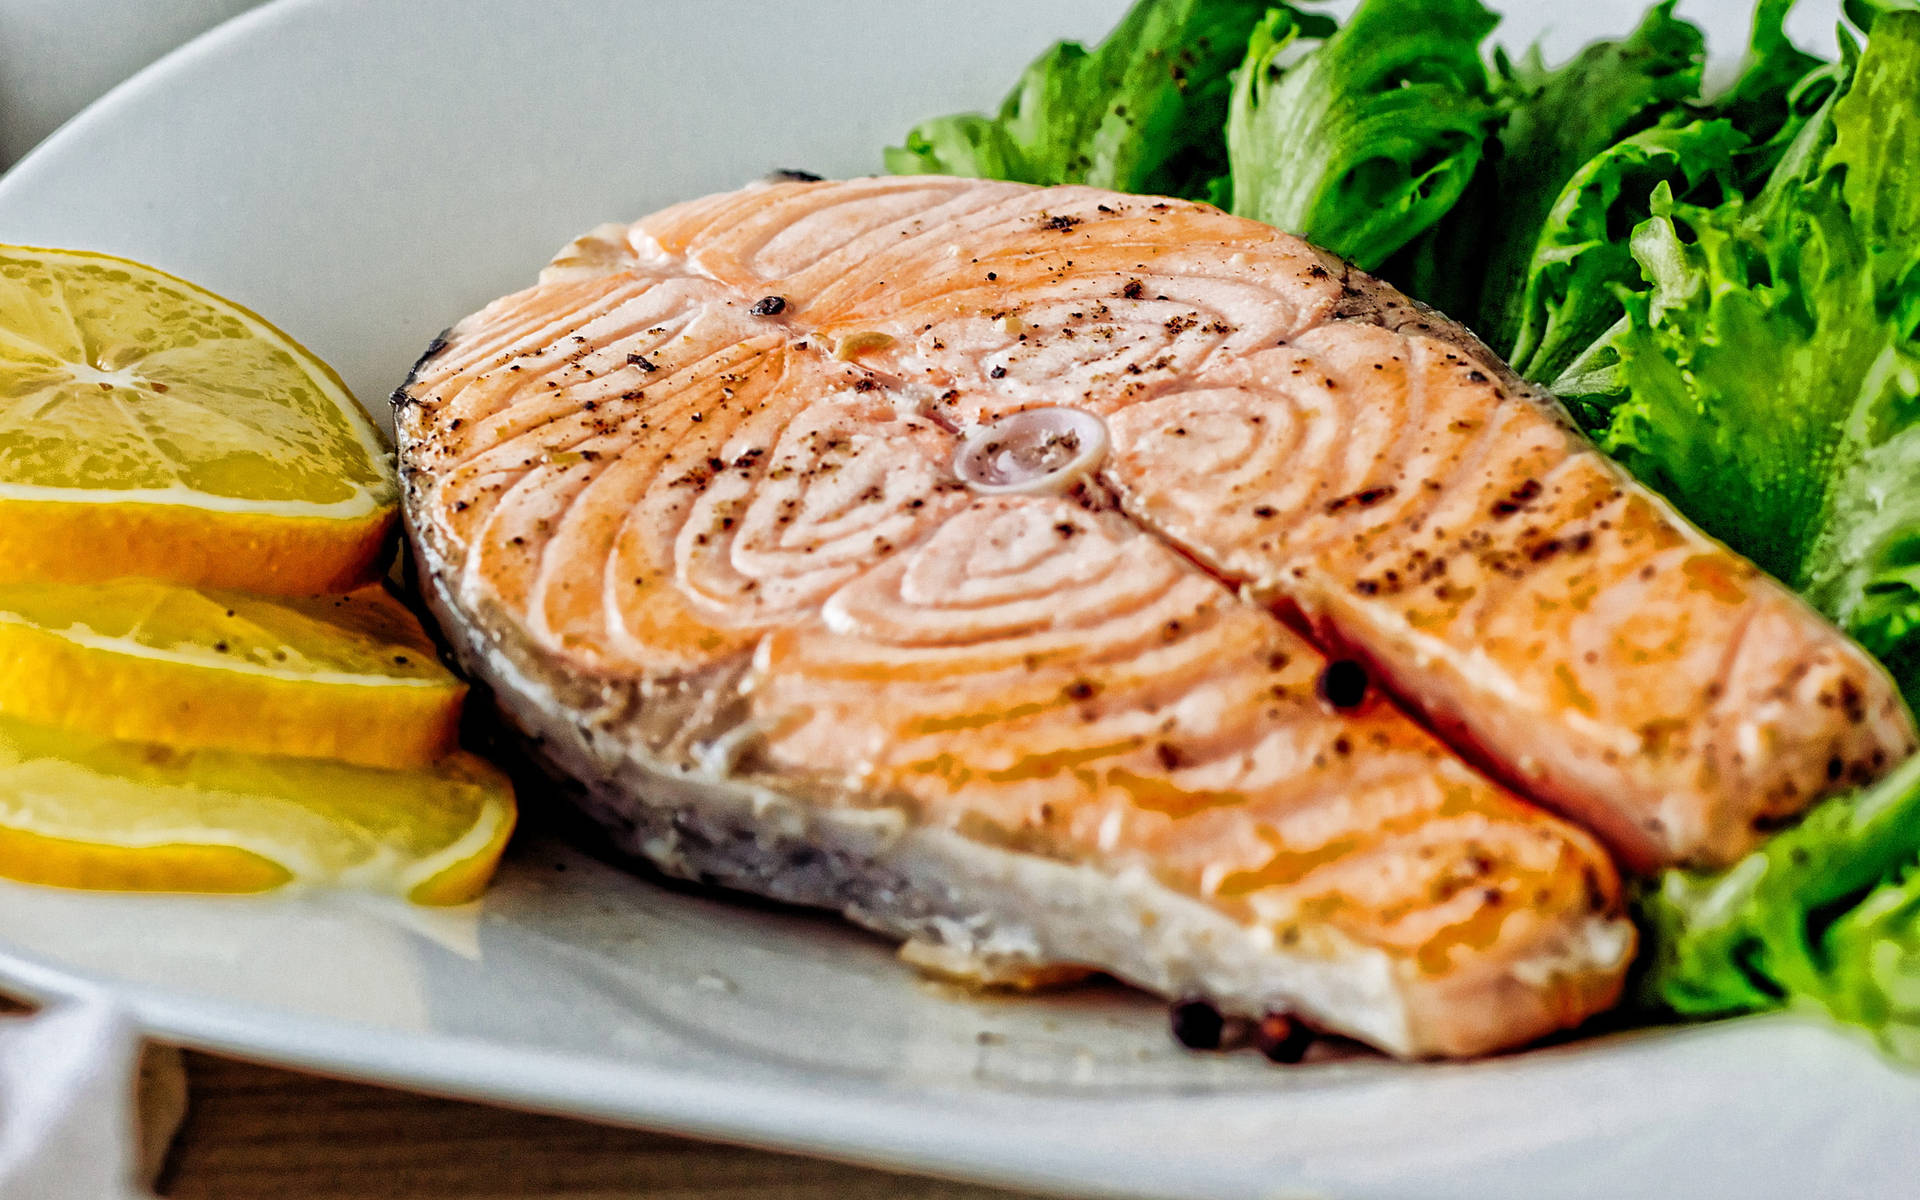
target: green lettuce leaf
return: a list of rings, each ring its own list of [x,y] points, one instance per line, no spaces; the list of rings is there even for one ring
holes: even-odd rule
[[[1607,430],[1609,443],[1693,517],[1791,583],[1888,663],[1911,702],[1920,692],[1920,243],[1920,13],[1881,13],[1845,89],[1800,133],[1762,193],[1709,210],[1690,209],[1663,195],[1633,241],[1652,290],[1628,300],[1630,327],[1621,339],[1621,374],[1628,389]],[[1642,998],[1681,1013],[1706,1016],[1786,1005],[1811,1007],[1875,1031],[1893,1053],[1920,1060],[1920,758],[1855,796],[1830,801],[1729,869],[1712,874],[1670,871],[1639,901],[1649,945]]]
[[[1594,43],[1559,68],[1547,69],[1536,46],[1516,62],[1497,55],[1499,96],[1508,116],[1498,134],[1489,210],[1466,214],[1446,232],[1449,238],[1470,239],[1484,259],[1477,296],[1454,315],[1467,321],[1494,349],[1510,357],[1528,324],[1528,280],[1542,244],[1558,234],[1577,240],[1579,232],[1547,230],[1571,182],[1596,158],[1628,137],[1668,119],[1700,91],[1705,42],[1698,28],[1674,15],[1672,0],[1652,8],[1626,39]]]
[[[1637,908],[1649,941],[1639,988],[1642,1000],[1687,1016],[1718,1016],[1794,1003],[1822,1008],[1841,1019],[1882,1028],[1898,1012],[1904,1024],[1920,1028],[1920,872],[1920,759],[1913,759],[1861,795],[1828,801],[1797,826],[1780,834],[1727,870],[1711,873],[1670,870],[1638,899]]]
[[[1827,66],[1826,62],[1797,48],[1785,33],[1785,21],[1797,0],[1760,0],[1756,7],[1746,57],[1735,83],[1711,103],[1712,114],[1728,119],[1757,147],[1785,143],[1825,97],[1823,93],[1812,97],[1811,108],[1796,100],[1807,78]],[[1751,164],[1754,175],[1764,175],[1771,167],[1763,158]]]
[[[1584,425],[1600,424],[1620,388],[1612,339],[1625,313],[1616,290],[1645,287],[1628,249],[1628,232],[1651,214],[1650,197],[1661,182],[1686,203],[1711,206],[1729,194],[1756,192],[1833,89],[1835,69],[1794,47],[1783,26],[1794,0],[1759,0],[1744,64],[1733,85],[1710,103],[1699,98],[1702,38],[1666,4],[1652,9],[1629,38],[1594,44],[1558,69],[1545,68],[1536,49],[1516,64],[1500,59],[1498,97],[1505,114],[1493,161],[1446,220],[1387,273],[1418,296],[1474,324],[1526,376],[1563,395]]]
[[[1871,290],[1870,312],[1884,342],[1869,370],[1862,396],[1880,396],[1849,411],[1845,437],[1857,452],[1829,494],[1829,512],[1802,564],[1797,582],[1811,599],[1890,666],[1912,702],[1920,703],[1920,12],[1883,15],[1845,96],[1833,106],[1833,143],[1826,160],[1841,177],[1841,193],[1851,217],[1864,271],[1857,285]]]
[[[1920,0],[1843,0],[1842,7],[1847,19],[1863,31],[1871,31],[1877,18],[1885,13],[1899,11],[1912,11],[1920,8]]]
[[[1677,204],[1663,191],[1655,201],[1656,216],[1634,233],[1634,249],[1655,288],[1626,300],[1630,325],[1617,342],[1626,393],[1600,438],[1602,445],[1680,507],[1691,519],[1783,580],[1800,584],[1802,565],[1830,514],[1829,496],[1859,450],[1846,437],[1850,414],[1885,402],[1884,380],[1875,365],[1887,343],[1871,317],[1871,296],[1857,273],[1864,265],[1846,212],[1830,185],[1807,190],[1778,221],[1754,222],[1748,204],[1737,200],[1712,210]]]
[[[1741,190],[1753,195],[1775,172],[1806,126],[1817,122],[1837,91],[1853,74],[1855,43],[1842,38],[1843,58],[1829,63],[1796,48],[1785,32],[1785,21],[1797,0],[1761,0],[1757,5],[1745,64],[1735,84],[1712,102],[1711,113],[1731,120],[1753,145],[1741,157]]]
[[[1445,215],[1467,188],[1481,160],[1486,130],[1494,116],[1480,46],[1499,20],[1476,0],[1367,0],[1337,32],[1287,6],[1276,6],[1255,30],[1235,82],[1227,128],[1232,211],[1299,234],[1371,270]]]
[[[1203,198],[1226,165],[1224,130],[1231,75],[1268,6],[1263,0],[1139,0],[1116,29],[1091,50],[1076,42],[1059,42],[1028,67],[996,115],[960,114],[925,121],[909,132],[903,145],[885,150],[885,168],[895,174],[937,173],[1045,184],[1080,183],[1120,190]]]
[[[1625,311],[1617,290],[1640,283],[1641,275],[1626,234],[1650,214],[1651,197],[1661,184],[1686,196],[1718,201],[1731,190],[1734,161],[1747,142],[1728,120],[1694,120],[1633,133],[1593,157],[1571,176],[1543,223],[1524,272],[1524,285],[1516,307],[1520,320],[1508,358],[1521,375],[1537,381],[1554,381],[1571,371],[1575,375],[1593,369],[1583,357],[1619,323]],[[1569,383],[1569,393],[1582,390]]]
[[[1792,153],[1761,195],[1704,209],[1658,197],[1655,217],[1635,231],[1632,244],[1652,290],[1627,298],[1628,328],[1616,340],[1626,398],[1614,409],[1600,441],[1701,525],[1790,584],[1897,666],[1913,660],[1920,605],[1913,572],[1920,553],[1920,463],[1920,345],[1913,339],[1920,313],[1920,69],[1920,15],[1883,17],[1848,89],[1796,142],[1825,149],[1811,171]],[[1920,680],[1909,670],[1901,680],[1910,697],[1920,693]]]
[[[1517,370],[1561,395],[1589,430],[1603,426],[1623,390],[1616,337],[1627,325],[1621,292],[1646,290],[1651,280],[1621,257],[1629,243],[1618,231],[1635,228],[1652,215],[1654,195],[1710,208],[1735,195],[1752,196],[1770,187],[1799,186],[1824,155],[1827,122],[1819,121],[1840,82],[1850,76],[1850,61],[1828,64],[1795,48],[1785,35],[1784,22],[1794,0],[1762,0],[1756,8],[1746,63],[1735,84],[1692,117],[1669,116],[1665,128],[1630,137],[1583,168],[1568,184],[1547,223],[1528,276],[1522,328],[1512,352]],[[1577,195],[1608,176],[1595,168],[1639,140],[1676,143],[1664,177],[1647,171],[1609,195],[1609,245],[1591,252],[1606,269],[1591,268],[1588,278],[1600,286],[1575,286],[1557,292],[1541,287],[1555,260],[1542,254],[1578,230],[1561,215],[1578,211]]]

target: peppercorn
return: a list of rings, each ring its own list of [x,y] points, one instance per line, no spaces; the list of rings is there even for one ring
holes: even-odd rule
[[[1217,1050],[1220,1046],[1225,1022],[1221,1013],[1211,1004],[1203,1000],[1186,1000],[1174,1004],[1170,1010],[1171,1031],[1175,1039],[1184,1047],[1194,1050]]]
[[[1314,1033],[1303,1024],[1283,1014],[1271,1013],[1261,1019],[1255,1028],[1253,1039],[1255,1047],[1272,1062],[1285,1064],[1292,1064],[1300,1062],[1314,1040]]]
[[[1370,681],[1366,667],[1350,658],[1330,662],[1320,674],[1317,681],[1317,693],[1324,702],[1336,709],[1351,709],[1359,706],[1365,699]]]

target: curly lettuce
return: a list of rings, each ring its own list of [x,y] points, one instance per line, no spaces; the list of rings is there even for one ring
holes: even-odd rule
[[[1651,10],[1636,31],[1623,41],[1597,44],[1555,72],[1542,73],[1536,60],[1506,71],[1513,114],[1502,137],[1518,146],[1537,186],[1532,193],[1483,188],[1503,201],[1477,217],[1501,231],[1482,239],[1495,247],[1476,291],[1454,287],[1453,303],[1470,313],[1520,373],[1563,396],[1585,427],[1599,427],[1621,391],[1615,335],[1625,326],[1622,293],[1647,287],[1629,246],[1629,232],[1651,216],[1656,193],[1702,208],[1760,191],[1831,94],[1840,69],[1800,50],[1786,37],[1784,23],[1793,0],[1762,0],[1755,9],[1747,56],[1732,86],[1710,101],[1693,94],[1700,87],[1699,33],[1664,7]],[[1643,121],[1646,127],[1620,136],[1571,168],[1543,213],[1536,207],[1552,179],[1611,129],[1625,129]],[[1584,121],[1557,120],[1597,78],[1611,78]],[[1457,242],[1473,218],[1460,213],[1446,232]]]
[[[1556,384],[1567,376],[1563,391],[1573,397],[1584,391],[1577,378],[1594,367],[1588,357],[1597,345],[1605,345],[1625,312],[1619,292],[1642,278],[1626,233],[1650,215],[1650,199],[1661,186],[1688,196],[1724,197],[1731,188],[1736,159],[1748,141],[1725,119],[1661,125],[1625,137],[1584,163],[1566,183],[1544,221],[1523,273],[1524,283],[1513,307],[1519,319],[1507,357],[1517,371],[1529,379]]]
[[[1256,29],[1235,82],[1227,128],[1232,211],[1296,233],[1371,271],[1452,209],[1480,165],[1486,133],[1495,115],[1480,47],[1499,19],[1476,0],[1366,0],[1343,27],[1334,30],[1288,6],[1276,6]]]
[[[1242,61],[1249,39],[1269,6],[1261,0],[1141,0],[1103,41],[1090,50],[1077,42],[1058,42],[1027,68],[996,114],[959,114],[928,120],[910,130],[903,145],[884,151],[885,168],[894,174],[935,173],[1052,185],[1074,183],[1120,190],[1206,199],[1226,164],[1225,125],[1232,70]]]
[[[1913,574],[1920,555],[1920,398],[1920,345],[1913,336],[1920,316],[1920,186],[1920,14],[1883,16],[1846,92],[1796,141],[1822,150],[1813,169],[1801,165],[1813,154],[1790,154],[1760,196],[1703,209],[1657,192],[1655,216],[1633,233],[1632,248],[1651,289],[1626,296],[1628,326],[1614,341],[1624,395],[1601,432],[1601,443],[1704,527],[1791,585],[1896,666],[1913,661],[1920,605]],[[1920,677],[1902,678],[1910,698],[1920,691]]]
[[[1878,1029],[1906,1026],[1894,1036],[1908,1044],[1920,1028],[1920,836],[1920,759],[1913,759],[1860,796],[1830,802],[1732,867],[1719,872],[1668,871],[1637,904],[1650,943],[1640,985],[1645,1000],[1683,1015],[1707,1018],[1792,1004],[1817,1007],[1840,1019]]]
[[[1842,0],[1842,8],[1848,20],[1863,31],[1871,31],[1877,17],[1889,12],[1920,10],[1920,0]]]
[[[1746,57],[1735,83],[1712,102],[1712,115],[1729,119],[1756,148],[1748,164],[1748,181],[1768,173],[1779,154],[1767,152],[1785,146],[1827,97],[1832,79],[1825,76],[1826,62],[1797,48],[1785,32],[1785,20],[1797,0],[1758,0]],[[1809,91],[1809,77],[1824,78],[1825,85]]]
[[[1476,0],[1367,0],[1345,25],[1291,4],[1236,0],[1139,0],[1112,34],[1090,50],[1072,41],[1057,44],[1028,67],[996,114],[957,114],[921,123],[883,157],[892,173],[940,173],[1045,184],[1074,183],[1207,200],[1304,235],[1368,268],[1377,265],[1447,213],[1476,174],[1494,113],[1480,47],[1498,19]]]
[[[1761,195],[1703,211],[1659,198],[1656,216],[1634,234],[1635,252],[1654,286],[1628,301],[1630,327],[1619,340],[1625,396],[1605,430],[1605,442],[1695,519],[1791,583],[1889,665],[1911,701],[1920,694],[1920,239],[1920,13],[1881,13],[1849,84],[1805,131]],[[1857,796],[1830,801],[1726,872],[1668,872],[1642,903],[1653,949],[1643,990],[1649,999],[1685,1014],[1710,1015],[1790,1004],[1812,1006],[1877,1031],[1895,1053],[1920,1057],[1920,759]]]
[[[1445,235],[1451,240],[1475,243],[1481,264],[1476,291],[1454,302],[1454,315],[1467,321],[1493,348],[1511,358],[1524,333],[1537,337],[1544,316],[1529,310],[1529,280],[1547,242],[1580,240],[1580,232],[1554,228],[1555,216],[1583,206],[1566,195],[1577,182],[1607,186],[1606,170],[1585,171],[1597,157],[1616,149],[1623,139],[1654,126],[1699,92],[1705,52],[1703,36],[1697,27],[1675,16],[1673,0],[1654,5],[1627,38],[1595,43],[1558,68],[1547,69],[1536,47],[1516,61],[1497,55],[1498,91],[1505,118],[1495,139],[1492,176],[1479,211],[1463,211]]]
[[[1703,41],[1698,29],[1674,15],[1672,4],[1657,5],[1625,39],[1595,43],[1558,68],[1547,69],[1535,49],[1515,63],[1499,59],[1497,92],[1506,116],[1496,140],[1493,169],[1403,273],[1417,292],[1468,320],[1521,374],[1565,395],[1589,427],[1619,387],[1611,341],[1625,313],[1617,292],[1644,286],[1628,245],[1629,231],[1652,215],[1651,200],[1660,185],[1688,204],[1710,206],[1758,190],[1833,87],[1827,64],[1792,45],[1783,26],[1793,0],[1762,0],[1755,9],[1746,59],[1733,85],[1710,102],[1701,96]]]

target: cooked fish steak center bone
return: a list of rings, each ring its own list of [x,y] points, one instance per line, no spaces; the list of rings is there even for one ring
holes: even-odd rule
[[[1623,478],[1464,334],[1290,237],[1198,206],[1100,192],[923,178],[760,186],[596,231],[565,250],[538,283],[457,324],[396,396],[409,526],[431,601],[467,665],[629,848],[673,872],[839,911],[913,944],[916,956],[985,970],[1085,963],[1169,996],[1207,996],[1229,1012],[1286,1011],[1402,1055],[1462,1055],[1523,1043],[1613,1003],[1632,946],[1612,867],[1590,838],[1480,775],[1376,692],[1338,709],[1321,693],[1325,656],[1274,615],[1301,613],[1329,644],[1350,648],[1442,727],[1639,860],[1721,856],[1830,786],[1828,760],[1861,777],[1909,748],[1908,720],[1877,669],[1800,605]],[[1038,487],[981,486],[981,463],[1012,461],[980,436],[1033,409],[1076,409],[1069,452],[1034,455]],[[1669,628],[1643,628],[1657,599]]]

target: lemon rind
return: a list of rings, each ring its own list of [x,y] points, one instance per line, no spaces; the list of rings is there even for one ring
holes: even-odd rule
[[[45,821],[32,825],[6,820],[0,808],[0,839],[58,843],[80,862],[89,849],[105,855],[104,868],[117,856],[174,851],[234,851],[284,871],[286,880],[263,887],[232,888],[225,879],[183,873],[166,879],[163,887],[144,882],[133,890],[214,894],[329,888],[360,890],[434,906],[462,903],[483,891],[517,822],[517,804],[507,778],[485,761],[458,752],[443,763],[449,784],[468,783],[480,797],[473,819],[452,839],[422,855],[411,854],[386,841],[352,831],[335,840],[281,839],[262,828],[232,828],[182,821],[132,832]],[[49,885],[102,891],[112,872],[103,870],[91,884],[53,883]],[[94,774],[85,764],[73,764],[81,775]],[[295,803],[276,797],[261,797],[270,802]]]
[[[388,484],[376,489],[356,485],[352,497],[328,503],[282,500],[255,500],[221,496],[185,487],[118,490],[56,487],[0,481],[0,503],[11,502],[46,504],[151,504],[236,514],[325,520],[354,521],[382,511],[397,503],[397,489]]]
[[[52,628],[0,611],[0,626],[25,630],[64,640],[85,650],[164,663],[180,667],[255,677],[293,684],[309,684],[340,687],[449,689],[464,686],[449,671],[437,677],[389,676],[338,671],[289,671],[219,656],[183,653],[145,645],[125,638],[101,634],[83,625],[60,629]]]

